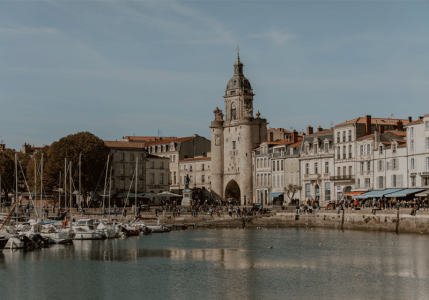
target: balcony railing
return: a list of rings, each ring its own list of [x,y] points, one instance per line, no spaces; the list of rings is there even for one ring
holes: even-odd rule
[[[339,176],[331,176],[330,179],[333,180],[354,180],[355,176],[353,175],[341,175]]]

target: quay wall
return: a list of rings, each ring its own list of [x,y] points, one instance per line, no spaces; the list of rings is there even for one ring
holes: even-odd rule
[[[342,211],[338,215],[337,211],[320,211],[316,214],[302,214],[298,215],[293,211],[285,211],[274,213],[268,215],[240,218],[235,217],[231,218],[229,215],[225,215],[210,217],[205,216],[197,217],[184,216],[179,218],[171,218],[165,223],[193,223],[197,227],[242,227],[244,222],[246,227],[314,227],[358,230],[415,233],[428,233],[429,225],[429,211],[418,211],[416,216],[410,216],[411,210],[395,210],[377,211],[375,215],[371,213],[370,209],[366,210],[354,211],[350,210]]]

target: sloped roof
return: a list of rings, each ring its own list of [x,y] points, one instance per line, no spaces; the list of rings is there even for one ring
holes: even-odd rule
[[[407,133],[406,135],[406,131],[390,130],[383,132],[386,133],[390,133],[394,134],[398,136],[402,136],[406,137]]]
[[[301,147],[302,143],[302,141],[295,143],[287,146],[289,146],[289,148],[292,148]]]
[[[335,132],[332,130],[324,130],[322,131],[313,133],[306,136],[306,137],[318,135],[323,134],[329,134]]]
[[[144,149],[144,143],[131,142],[127,142],[109,141],[104,141],[105,146],[109,147],[110,148],[137,148]]]
[[[371,118],[371,124],[373,125],[377,124],[378,125],[388,125],[393,124],[394,126],[397,122],[401,121],[404,125],[409,123],[407,119],[398,119],[380,118]],[[359,117],[354,119],[335,125],[335,127],[352,124],[356,123],[359,124],[365,124],[366,122],[366,118],[364,117]]]
[[[211,160],[211,157],[199,157],[195,158],[189,158],[178,161],[180,162],[196,161],[206,161]]]
[[[423,119],[419,119],[408,123],[407,125],[412,125],[420,123],[423,123]]]
[[[376,137],[375,136],[375,134],[371,134],[369,135],[368,135],[361,137],[355,140],[358,140],[356,141],[361,140],[368,139]]]

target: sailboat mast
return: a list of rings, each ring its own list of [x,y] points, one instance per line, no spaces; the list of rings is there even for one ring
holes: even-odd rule
[[[70,197],[70,216],[71,218],[72,208],[72,195],[73,197],[72,188],[72,162],[70,162],[70,175],[69,173],[70,181],[70,193],[69,191]],[[71,227],[71,222],[70,225]]]
[[[34,159],[34,170],[35,168],[34,175],[34,181],[36,188],[33,190],[35,190],[34,199],[34,207],[36,207],[37,199],[37,161],[35,157]],[[31,210],[31,207],[30,208]]]
[[[138,182],[137,178],[138,172],[138,155],[136,155],[136,161],[135,178],[135,213],[137,217],[137,194]]]
[[[67,159],[65,158],[65,168],[64,185],[64,191],[65,189],[64,199],[65,203],[64,204],[64,208],[66,211],[67,207]]]
[[[43,216],[42,211],[43,194],[43,151],[41,154],[41,187],[40,204],[40,217],[42,217]]]
[[[15,209],[16,221],[18,221],[18,206],[16,204],[18,200],[18,179],[17,162],[17,155],[15,152],[15,177],[16,181],[15,198]]]
[[[106,190],[107,180],[109,167],[110,153],[108,156],[106,171],[105,178],[105,182],[103,196],[103,212],[105,209],[105,198]]]
[[[61,183],[61,172],[60,170],[59,177],[59,184],[58,188],[59,196],[59,200],[58,205],[59,203],[59,208],[62,206],[60,205],[61,199],[61,189],[60,191]]]
[[[109,218],[110,220],[111,204],[111,192],[112,178],[111,180],[113,166],[111,166],[110,171],[109,187],[109,216],[108,214]]]
[[[81,203],[81,155],[82,155],[80,152],[79,157],[79,206],[81,207],[82,211],[83,211]]]

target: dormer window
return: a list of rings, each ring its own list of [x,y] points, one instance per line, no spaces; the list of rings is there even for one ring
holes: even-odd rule
[[[392,151],[395,152],[396,152],[397,147],[396,143],[392,143]]]
[[[383,148],[381,145],[379,148],[380,154],[383,154]]]

